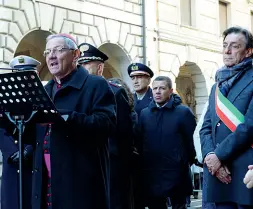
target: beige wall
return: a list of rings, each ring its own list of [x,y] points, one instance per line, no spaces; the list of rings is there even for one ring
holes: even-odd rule
[[[75,37],[78,43],[87,42],[99,47],[106,43],[110,43],[115,44],[122,48],[125,54],[130,61],[142,61],[142,55],[143,51],[142,46],[141,9],[141,5],[139,0],[105,0],[91,0],[87,1],[75,0],[68,1],[62,0],[0,0],[0,66],[7,66],[17,49],[22,38],[32,31],[37,30],[47,31],[53,33],[69,33]]]
[[[143,61],[142,15],[141,11],[142,7],[141,0],[73,0],[69,1],[61,0],[0,0],[0,66],[7,66],[9,62],[13,57],[15,52],[25,50],[20,43],[23,38],[32,31],[39,30],[47,31],[49,33],[56,33],[63,32],[72,34],[76,39],[78,43],[87,42],[102,48],[108,43],[118,47],[112,47],[110,52],[110,46],[105,49],[111,56],[111,69],[116,70],[118,75],[123,75],[124,79],[129,82],[125,69],[129,62]],[[180,69],[188,63],[194,63],[195,68],[187,68],[195,85],[194,93],[196,102],[196,111],[198,116],[201,113],[202,109],[214,80],[214,76],[217,69],[222,66],[222,60],[221,49],[222,41],[219,24],[219,0],[186,0],[190,3],[191,12],[187,11],[187,5],[182,5],[184,0],[145,0],[146,26],[146,46],[147,64],[153,69],[156,75],[167,75],[171,77],[174,82],[174,88],[176,89],[176,79],[180,74]],[[252,0],[224,0],[227,4],[227,20],[228,26],[239,25],[251,29],[251,11],[253,11],[253,4]],[[40,51],[38,47],[31,52],[44,62],[43,57],[39,56]],[[182,20],[182,14],[188,17],[191,13],[190,27],[185,19]],[[124,55],[122,60],[116,57],[119,48]],[[124,67],[119,68],[120,62],[123,62]]]
[[[196,113],[198,117],[201,113],[208,96],[211,87],[214,82],[215,71],[223,65],[221,52],[222,48],[222,38],[220,33],[219,8],[219,0],[191,0],[191,12],[184,10],[187,5],[181,5],[185,0],[148,0],[146,10],[149,10],[146,18],[148,35],[147,40],[147,61],[155,70],[157,75],[166,75],[171,77],[174,82],[174,88],[176,89],[176,79],[179,75],[180,71],[180,67],[184,66],[187,62],[195,63],[197,68],[187,70],[191,73],[195,85],[195,91]],[[253,10],[253,1],[243,0],[226,0],[227,6],[227,19],[228,27],[238,25],[251,30],[251,10]],[[185,20],[181,18],[182,12],[186,12],[185,17],[191,13],[191,21],[192,25],[184,25]]]

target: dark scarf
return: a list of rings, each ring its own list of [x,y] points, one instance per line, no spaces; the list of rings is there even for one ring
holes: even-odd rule
[[[225,66],[219,69],[216,73],[215,77],[215,81],[217,82],[220,89],[220,90],[225,97],[227,97],[228,94],[230,89],[232,88],[233,84],[240,79],[243,74],[248,70],[252,68],[252,58],[249,57],[249,58],[244,59],[242,62],[234,66],[230,67]]]

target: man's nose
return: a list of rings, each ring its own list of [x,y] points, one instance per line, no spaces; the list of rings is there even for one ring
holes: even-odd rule
[[[56,57],[55,53],[51,52],[48,54],[48,58],[51,59],[55,59]]]
[[[225,48],[223,49],[225,54],[230,54],[231,52],[231,47],[229,46],[225,46],[227,47],[223,47]]]

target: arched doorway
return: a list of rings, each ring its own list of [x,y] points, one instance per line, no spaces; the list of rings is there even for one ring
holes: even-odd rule
[[[40,77],[42,81],[46,81],[51,79],[51,75],[48,70],[43,53],[46,43],[46,37],[51,34],[49,31],[39,30],[35,30],[28,33],[23,37],[19,43],[15,52],[14,57],[20,55],[25,55],[30,56],[36,59],[41,62],[41,64],[38,69],[40,73]]]
[[[199,119],[205,104],[208,99],[208,93],[205,79],[199,67],[196,63],[186,61],[184,65],[180,67],[178,76],[176,79],[176,89],[180,96],[181,96],[183,103],[190,107],[194,113],[197,118]]]
[[[103,74],[105,78],[119,77],[123,79],[128,85],[131,89],[132,88],[131,81],[127,71],[127,67],[131,64],[130,59],[127,54],[122,48],[115,44],[109,43],[107,43],[100,46],[99,49],[100,50],[106,54],[109,58],[105,63],[104,73]]]

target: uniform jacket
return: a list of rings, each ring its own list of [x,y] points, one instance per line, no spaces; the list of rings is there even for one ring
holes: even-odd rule
[[[227,97],[240,112],[245,115],[245,122],[239,125],[234,133],[233,133],[221,122],[216,113],[215,108],[215,93],[216,83],[212,88],[209,100],[209,104],[202,128],[200,131],[200,135],[203,158],[210,152],[214,152],[223,164],[227,165],[231,173],[232,181],[231,183],[227,185],[222,183],[215,177],[208,174],[207,182],[208,186],[207,197],[207,201],[216,202],[235,202],[244,205],[253,205],[253,190],[248,190],[243,183],[243,179],[248,169],[248,165],[253,164],[253,150],[251,146],[253,143],[253,79],[253,69],[249,69],[232,87],[229,92]]]
[[[181,104],[181,100],[178,95],[173,95],[165,106],[159,109],[154,101],[151,102],[148,107],[141,111],[139,124],[140,126],[140,133],[143,133],[142,137],[143,141],[143,147],[141,164],[143,173],[143,188],[146,195],[154,197],[168,197],[172,193],[174,188],[179,187],[182,195],[190,194],[192,190],[192,185],[189,173],[189,165],[193,163],[196,154],[193,143],[193,134],[196,124],[194,115],[189,108]]]
[[[55,82],[52,80],[44,87],[52,99],[57,109],[62,113],[68,113],[69,117],[66,123],[53,124],[50,140],[51,146],[52,206],[55,209],[68,209],[72,208],[93,209],[110,208],[109,201],[109,166],[108,139],[111,132],[115,127],[115,102],[113,92],[104,78],[91,75],[79,65],[76,72],[72,74],[70,79],[64,83],[60,90],[57,91],[55,95],[52,95],[52,90]],[[46,133],[46,128],[37,126],[36,135],[36,148],[33,181],[33,192],[32,201],[33,209],[42,209],[41,204],[44,198],[42,191],[45,184],[43,176],[44,167],[43,152],[43,140]]]
[[[136,93],[134,95],[134,104],[135,110],[138,115],[139,116],[141,112],[141,110],[147,107],[148,107],[149,103],[153,100],[152,89],[149,87],[145,95],[142,100],[138,100]]]
[[[1,184],[1,209],[19,209],[19,181],[18,168],[16,165],[8,164],[7,159],[14,153],[18,151],[18,146],[15,142],[16,137],[13,135],[14,125],[7,120],[2,118],[0,121],[0,149],[2,154],[3,164],[3,168]],[[24,198],[23,203],[24,201],[24,208],[31,209],[31,201],[32,179],[32,159],[28,164],[24,164],[23,171],[23,184],[24,190],[23,194]],[[32,145],[25,145],[26,149],[32,152]]]

